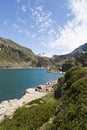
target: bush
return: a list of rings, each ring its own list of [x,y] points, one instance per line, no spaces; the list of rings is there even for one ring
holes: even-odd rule
[[[58,114],[55,118],[52,124],[48,125],[46,130],[87,130],[87,70],[84,68],[77,68],[70,70],[66,73],[65,78],[64,85],[66,82],[66,87],[64,88],[67,88],[62,100],[62,104],[63,104]]]
[[[8,118],[3,121],[0,125],[0,130],[35,130],[41,126],[41,125],[49,120],[49,118],[55,114],[55,110],[57,103],[58,105],[58,100],[54,99],[52,95],[50,94],[40,99],[35,100],[18,109],[15,113],[12,119],[10,119]]]

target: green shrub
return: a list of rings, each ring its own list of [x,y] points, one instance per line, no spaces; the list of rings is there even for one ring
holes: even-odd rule
[[[71,70],[70,70],[66,73],[65,78],[64,85],[66,82],[66,88],[67,88],[62,100],[62,104],[63,104],[61,108],[61,109],[58,114],[55,118],[52,124],[49,125],[48,123],[47,128],[46,130],[87,130],[87,70],[84,68],[76,68]]]
[[[3,121],[0,125],[0,130],[36,130],[38,128],[44,123],[48,121],[50,117],[51,117],[55,114],[55,110],[57,103],[58,105],[58,100],[57,100],[52,97],[54,96],[50,94],[48,95],[47,95],[44,97],[40,99],[35,100],[18,109],[13,116],[13,118],[11,119],[8,118]]]

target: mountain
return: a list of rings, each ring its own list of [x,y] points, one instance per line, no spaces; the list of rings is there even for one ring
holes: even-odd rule
[[[78,57],[77,58],[65,61],[62,66],[62,71],[64,72],[70,69],[71,68],[78,66],[80,66],[87,67],[87,53],[83,53],[85,54],[82,54]]]
[[[8,39],[0,38],[0,67],[4,68],[3,67],[9,68],[7,67],[20,67],[18,68],[25,67],[29,67],[35,64],[32,64],[37,61],[37,59],[35,55],[32,51],[32,50],[26,48],[21,46],[14,42]]]
[[[85,53],[87,53],[87,43],[85,43],[85,44],[77,48],[72,52],[71,51],[71,55],[75,57],[79,57],[81,55]]]
[[[0,66],[1,68],[6,67],[6,68],[11,67],[20,67],[18,68],[24,67],[28,67],[33,66],[33,63],[37,61],[37,59],[35,55],[32,51],[32,50],[26,48],[21,46],[14,42],[8,39],[0,38]]]
[[[63,63],[67,60],[79,57],[80,56],[85,53],[87,53],[87,43],[85,43],[85,44],[77,48],[73,51],[70,53],[63,55],[54,55],[53,58],[56,62]]]
[[[47,67],[45,68],[50,67],[55,68],[55,64],[53,64],[53,62],[51,58],[39,56],[35,55],[31,49],[26,48],[19,45],[13,41],[8,39],[2,38],[0,38],[0,68],[22,68],[37,67]]]
[[[75,63],[75,60],[87,52],[87,43],[86,43],[83,45],[77,48],[73,51],[70,53],[63,55],[55,55],[51,58],[46,57],[44,56],[45,57],[35,55],[31,49],[26,48],[19,45],[13,41],[9,39],[1,38],[0,36],[0,68],[21,68],[38,67],[42,67],[51,68],[51,70],[56,70],[54,69],[58,70],[60,69],[61,71],[61,67],[64,63],[66,66],[66,62],[69,63],[68,68],[69,68],[74,65],[70,65],[71,62],[72,64],[74,60]],[[81,61],[84,62],[80,59],[82,59],[81,57],[79,60],[82,65]],[[67,66],[63,69],[66,70]],[[85,63],[87,64],[86,61]],[[67,62],[68,61],[70,62]]]
[[[85,43],[85,44],[77,48],[73,51],[70,53],[63,55],[54,55],[52,58],[54,62],[55,64],[56,62],[56,67],[57,65],[59,69],[63,71],[66,71],[71,68],[75,66],[80,66],[78,65],[83,66],[87,66],[87,61],[86,63],[87,57],[86,59],[87,55],[87,43]]]
[[[83,67],[87,67],[87,53],[85,53],[81,55],[77,60],[78,64],[79,62]]]

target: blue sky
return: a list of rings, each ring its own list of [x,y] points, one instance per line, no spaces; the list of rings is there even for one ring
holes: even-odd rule
[[[59,54],[57,55],[68,53],[75,49],[77,47],[87,42],[87,0],[3,0],[1,1],[0,2],[0,35],[1,37],[8,38],[16,42],[21,45],[29,48],[32,49],[35,54],[42,54],[47,56],[51,56],[54,54]]]

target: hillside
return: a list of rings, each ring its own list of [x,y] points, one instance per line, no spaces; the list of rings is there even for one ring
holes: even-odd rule
[[[71,53],[72,56],[77,57],[81,56],[82,54],[87,53],[87,43],[85,43],[85,44],[77,48],[72,52]]]
[[[80,56],[77,60],[77,62],[81,64],[83,67],[87,67],[87,53],[84,53],[84,54]]]
[[[20,67],[18,68],[25,67],[29,67],[33,65],[32,62],[35,62],[37,60],[35,55],[32,51],[32,50],[26,48],[21,46],[14,42],[8,39],[0,38],[0,66],[1,68],[6,67],[6,68],[11,67]]]
[[[78,66],[80,66],[87,67],[87,53],[83,53],[85,54],[82,54],[78,57],[77,58],[65,61],[62,66],[62,71],[64,71],[64,72],[70,69],[71,68]]]
[[[85,43],[85,44],[75,49],[75,50],[68,54],[63,55],[59,55],[58,57],[58,55],[54,55],[53,58],[54,63],[56,63],[56,67],[57,65],[59,69],[64,72],[68,70],[73,67],[78,66],[80,66],[87,67],[87,43]]]
[[[53,64],[53,60],[51,58],[38,56],[34,54],[32,50],[21,46],[11,40],[2,38],[0,38],[0,68],[22,68],[37,67],[48,67],[55,68],[55,64]]]
[[[77,58],[82,55],[82,54],[87,53],[87,43],[86,43],[81,46],[77,48],[73,51],[70,53],[63,55],[54,55],[53,58],[54,61],[61,65],[62,64],[66,62],[68,60],[72,60]]]
[[[80,67],[79,67],[68,71],[65,76],[65,77],[60,79],[58,83],[58,86],[55,92],[55,97],[59,99],[60,101],[60,105],[57,106],[56,111],[55,117],[52,123],[47,125],[47,126],[45,130],[87,130],[87,69]]]
[[[87,43],[74,50],[74,51],[68,54],[62,55],[55,55],[51,58],[38,56],[34,54],[32,50],[21,46],[11,40],[3,38],[0,38],[0,68],[22,68],[39,67],[43,67],[50,68],[50,70],[54,72],[59,70],[66,71],[70,68],[74,66],[79,65],[85,66],[87,65],[86,58],[87,60],[86,55],[87,49]]]
[[[33,101],[25,105],[17,110],[13,116],[14,117],[6,118],[0,124],[0,130],[8,130],[6,129],[13,130],[55,130],[87,130],[87,69],[86,69],[82,67],[78,67],[67,71],[67,72],[64,77],[60,78],[58,82],[54,88],[54,96],[52,91],[52,93],[50,93],[44,97]]]

